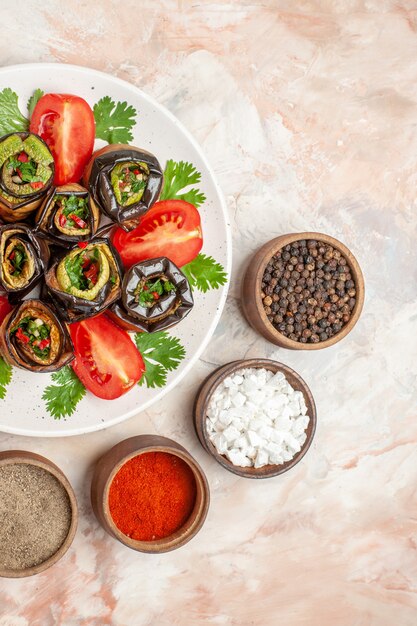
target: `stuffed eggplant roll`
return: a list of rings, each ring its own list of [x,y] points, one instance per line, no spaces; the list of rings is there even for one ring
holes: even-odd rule
[[[0,217],[6,222],[17,222],[23,220],[35,210],[41,203],[46,193],[52,184],[54,175],[54,161],[52,155],[44,141],[35,134],[19,132],[7,135],[0,139]]]
[[[84,183],[89,189],[95,201],[99,204],[110,219],[126,230],[131,230],[138,225],[140,217],[145,214],[158,198],[162,187],[163,179],[163,173],[160,165],[155,156],[141,149],[125,144],[113,144],[106,147],[93,154],[84,174]]]
[[[116,251],[106,239],[98,239],[87,244],[80,243],[63,257],[55,262],[48,271],[45,277],[46,284],[49,295],[62,312],[63,317],[68,321],[79,321],[100,313],[120,297],[122,268],[121,262]]]
[[[128,330],[136,330],[148,332],[169,328],[183,319],[191,310],[194,304],[191,289],[187,279],[177,266],[164,256],[139,263],[131,267],[123,279],[121,300],[112,306],[109,314],[115,321]]]
[[[1,326],[0,333],[0,347],[2,355],[6,361],[12,365],[35,372],[51,372],[59,370],[73,360],[73,347],[66,326],[59,319],[55,312],[48,305],[37,299],[25,300],[6,316]]]
[[[49,248],[46,242],[36,236],[26,224],[8,224],[0,227],[0,284],[12,299],[21,298],[32,290],[42,277],[47,267],[49,259]]]
[[[91,239],[95,234],[99,225],[100,217],[100,211],[87,189],[76,183],[72,183],[55,188],[50,192],[37,212],[35,230],[43,234],[47,239],[56,244],[69,248],[79,241],[85,241]]]

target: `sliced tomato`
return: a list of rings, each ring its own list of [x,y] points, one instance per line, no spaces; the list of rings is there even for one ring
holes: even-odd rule
[[[61,185],[72,182],[77,182],[81,177],[93,150],[95,135],[95,122],[93,113],[87,102],[78,96],[66,94],[46,94],[39,99],[33,112],[30,123],[30,131],[39,135],[48,145],[53,155],[55,163],[55,176],[54,181],[55,185]]]
[[[145,369],[143,359],[127,333],[114,323],[105,314],[100,315],[80,322],[70,324],[70,333],[74,346],[75,360],[71,363],[76,374],[87,389],[97,396],[104,399],[115,399],[129,391],[141,378]]]
[[[4,296],[0,295],[0,325],[11,310],[12,311],[13,307],[9,302],[7,296]],[[11,255],[8,257],[11,258]]]
[[[190,203],[180,200],[167,200],[156,203],[142,218],[138,227],[128,233],[119,227],[112,233],[112,240],[120,255],[127,270],[134,264],[144,260],[164,256],[168,258],[180,267],[194,259],[200,251],[203,244],[200,215],[197,209]]]

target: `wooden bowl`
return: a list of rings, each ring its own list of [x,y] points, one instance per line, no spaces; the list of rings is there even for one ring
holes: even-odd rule
[[[66,538],[57,552],[44,562],[32,567],[21,570],[0,569],[0,577],[15,578],[19,578],[26,577],[41,573],[52,566],[63,557],[71,545],[75,535],[78,523],[78,508],[75,494],[71,485],[66,477],[63,473],[56,465],[46,458],[42,456],[28,451],[15,450],[0,452],[0,466],[15,464],[24,464],[37,466],[47,471],[55,477],[65,489],[68,495],[71,507],[71,520],[69,530]]]
[[[265,359],[251,359],[231,362],[215,370],[203,383],[197,395],[194,406],[194,424],[197,435],[204,449],[212,455],[218,463],[228,470],[242,477],[258,479],[276,476],[285,472],[292,468],[304,457],[312,442],[316,428],[317,419],[315,402],[308,386],[298,373],[287,366],[276,361]],[[223,455],[219,454],[209,437],[206,426],[207,410],[213,392],[224,379],[240,370],[249,368],[263,368],[268,369],[274,373],[282,372],[290,384],[294,389],[303,393],[310,421],[306,430],[306,440],[302,448],[291,460],[279,465],[270,464],[260,468],[235,466]]]
[[[364,304],[365,288],[363,276],[359,265],[355,258],[348,248],[336,239],[324,234],[313,232],[303,232],[283,235],[272,239],[261,247],[250,261],[245,274],[242,285],[242,306],[245,317],[251,326],[268,340],[281,347],[296,350],[315,350],[325,348],[335,344],[342,339],[352,330],[359,318]],[[339,332],[327,340],[316,343],[303,343],[290,339],[277,330],[268,319],[264,309],[261,297],[261,288],[264,271],[270,260],[281,248],[296,241],[314,239],[329,244],[342,253],[348,262],[356,288],[356,303],[349,321]]]
[[[202,469],[193,457],[179,444],[169,438],[153,435],[139,435],[124,440],[116,445],[101,457],[95,468],[91,488],[91,500],[93,509],[98,520],[104,529],[112,536],[127,546],[137,551],[149,553],[161,553],[170,551],[181,547],[196,535],[203,525],[206,518],[210,500],[208,483]],[[193,511],[185,524],[175,533],[165,538],[153,541],[141,541],[130,538],[120,531],[115,524],[110,513],[108,500],[110,486],[119,469],[129,460],[143,453],[156,451],[165,452],[177,456],[187,463],[193,473],[196,484],[196,500]]]

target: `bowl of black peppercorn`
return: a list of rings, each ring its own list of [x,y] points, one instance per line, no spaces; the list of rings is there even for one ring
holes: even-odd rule
[[[314,350],[331,346],[346,336],[357,323],[363,307],[365,291],[364,280],[359,264],[350,250],[338,240],[325,234],[313,232],[304,232],[282,235],[264,244],[249,261],[242,287],[242,309],[250,325],[272,343],[288,349]]]

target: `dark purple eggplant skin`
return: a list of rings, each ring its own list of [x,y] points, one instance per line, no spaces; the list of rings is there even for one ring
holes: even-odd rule
[[[132,266],[125,275],[122,284],[122,298],[110,308],[113,319],[119,318],[120,324],[127,329],[145,332],[153,332],[169,328],[177,324],[189,314],[194,304],[191,288],[187,279],[181,271],[172,261],[165,257],[161,257],[140,262]],[[176,293],[162,297],[154,306],[148,308],[142,306],[135,301],[133,294],[138,282],[142,278],[149,279],[164,274],[176,287]],[[171,311],[179,301],[179,305],[175,310]]]
[[[104,152],[95,157],[93,162],[88,180],[88,187],[93,196],[95,202],[101,207],[103,212],[114,222],[127,231],[134,229],[139,223],[141,217],[148,211],[158,198],[162,188],[163,180],[163,171],[156,157],[148,152],[129,146],[116,148],[117,143],[114,150]],[[127,161],[141,161],[147,164],[150,171],[147,185],[141,200],[137,203],[127,207],[121,206],[115,198],[110,180],[110,174],[115,164]]]
[[[10,364],[26,370],[39,373],[56,372],[73,361],[74,357],[74,351],[72,342],[66,325],[60,318],[58,314],[51,306],[40,300],[34,299],[23,301],[10,312],[3,321],[0,328],[0,351],[5,360]],[[48,315],[53,320],[59,331],[61,338],[61,348],[54,362],[46,366],[28,360],[26,356],[21,354],[14,339],[9,333],[12,328],[16,319],[20,314],[22,308],[38,308]]]
[[[48,266],[50,255],[49,245],[40,237],[38,237],[28,225],[23,223],[13,223],[0,226],[0,242],[5,235],[7,238],[7,232],[17,230],[21,232],[21,236],[18,234],[12,235],[22,239],[27,247],[33,255],[35,266],[35,272],[33,276],[25,287],[17,289],[12,289],[5,284],[3,280],[2,261],[0,257],[0,285],[9,296],[11,301],[16,302],[32,291],[42,278]]]
[[[96,235],[101,213],[88,191],[88,190],[77,184],[68,184],[58,187],[53,187],[49,192],[42,205],[38,210],[36,217],[36,222],[33,231],[53,244],[70,249],[79,241],[88,241]],[[53,209],[48,216],[49,208],[56,195],[88,197],[90,234],[79,236],[66,235],[57,229],[54,222],[55,212]]]
[[[96,299],[91,301],[86,300],[73,295],[61,290],[56,279],[56,269],[59,263],[64,256],[73,250],[79,248],[79,246],[74,246],[57,257],[45,275],[45,287],[44,294],[46,293],[50,300],[59,311],[64,320],[69,323],[80,321],[99,314],[109,307],[121,297],[121,286],[123,274],[123,266],[119,254],[107,238],[94,238],[88,243],[103,243],[107,245],[113,255],[119,276],[119,285],[115,286],[108,282],[100,291]]]

